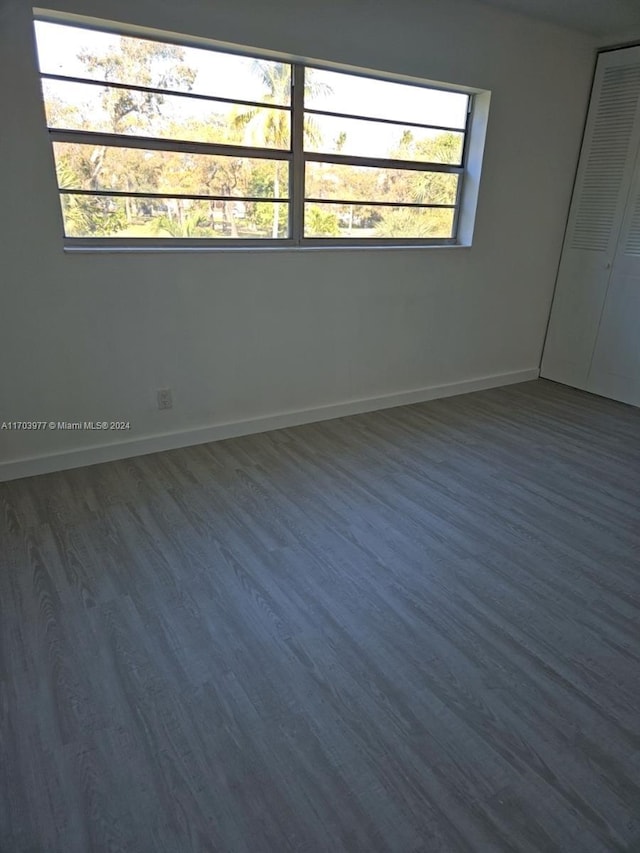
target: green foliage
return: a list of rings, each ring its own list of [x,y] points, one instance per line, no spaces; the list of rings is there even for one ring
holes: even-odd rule
[[[61,199],[67,236],[107,236],[121,231],[127,221],[123,199],[117,199],[95,196],[62,194]],[[57,163],[59,186],[62,188],[78,186],[79,176],[74,170],[74,164],[67,157]]]
[[[453,174],[426,170],[395,173],[384,182],[383,189],[391,200],[401,200],[421,204],[456,205],[458,177]],[[376,236],[387,238],[420,238],[449,237],[451,233],[452,213],[447,209],[437,209],[399,208],[385,208],[375,229]],[[460,162],[461,150],[461,136],[452,132],[442,132],[430,139],[416,141],[410,131],[405,131],[392,155],[402,159],[414,159],[428,163],[456,164]]]
[[[286,236],[288,224],[288,206],[281,204],[251,202],[246,204],[246,216],[248,224],[256,234],[269,234],[279,236]],[[262,162],[254,164],[249,171],[246,186],[246,195],[254,197],[274,198],[280,192],[282,184],[286,189],[286,181],[281,173],[286,168],[278,164],[274,169],[274,164]]]
[[[277,236],[286,236],[287,226],[287,209],[285,205],[275,205],[271,203],[251,202],[247,204],[247,219],[252,231],[257,235],[264,235]],[[274,222],[274,218],[277,213],[277,226]]]
[[[341,153],[346,143],[347,139],[347,135],[345,131],[341,131],[337,136],[334,143],[334,146],[336,153]]]
[[[103,191],[147,192],[167,198],[62,195],[66,232],[72,236],[148,236],[201,237],[205,236],[280,237],[287,235],[289,204],[270,200],[288,196],[288,163],[271,160],[74,143],[55,143],[56,163],[60,188]],[[457,197],[457,176],[436,171],[365,167],[309,162],[306,171],[306,197],[326,200],[327,204],[307,204],[305,211],[306,236],[335,236],[426,237],[450,235],[451,215],[449,210],[402,208],[403,203],[454,205]],[[204,118],[176,121],[162,93],[135,92],[124,89],[100,89],[102,121],[114,133],[158,134],[159,122],[166,137],[216,143],[289,149],[290,141],[290,112],[285,110],[240,107],[231,112],[212,113]],[[180,47],[123,37],[111,50],[98,56],[85,51],[79,55],[90,77],[188,91],[193,87],[197,72],[184,63],[184,52]],[[445,132],[417,141],[412,131],[404,131],[388,157],[425,162],[458,163],[460,158],[460,134]],[[266,104],[287,105],[292,94],[288,65],[256,60],[252,68],[264,88]],[[90,106],[64,102],[53,92],[49,98],[45,89],[47,112],[51,126],[89,128],[96,126]],[[305,92],[312,96],[329,93],[309,68],[305,75]],[[304,129],[306,144],[315,146],[320,141],[318,128],[307,114]],[[168,198],[175,194],[221,197],[229,201],[193,201]],[[332,140],[332,148],[339,154],[348,142],[344,129]],[[264,202],[237,202],[241,197],[264,198]],[[375,207],[374,201],[391,202],[399,207]],[[332,204],[331,199],[354,202],[350,204]]]
[[[375,230],[375,236],[382,238],[417,238],[446,237],[450,236],[451,214],[448,210],[409,208],[386,208]]]
[[[426,161],[447,164],[459,164],[462,152],[461,147],[462,142],[460,134],[449,131],[440,133],[432,139],[424,140],[415,145],[416,151],[420,158]]]
[[[157,42],[121,37],[117,48],[101,55],[96,55],[84,50],[78,56],[91,76],[96,76],[108,82],[128,82],[156,88],[176,88],[186,91],[191,90],[197,72],[184,63],[184,50],[180,47]],[[154,116],[158,114],[165,99],[164,95],[157,93],[105,88],[102,93],[102,105],[109,117],[112,132],[119,133],[134,130],[140,131],[146,128]]]
[[[285,149],[290,146],[290,114],[284,110],[271,110],[254,107],[237,111],[232,120],[232,127],[242,132],[244,140],[255,146]],[[267,92],[263,99],[268,103],[285,104],[289,103],[291,95],[290,69],[285,65],[255,60],[253,64],[254,73],[260,78]],[[255,229],[262,232],[266,221],[265,216],[271,223],[271,235],[274,239],[286,233],[287,221],[287,210],[277,203],[269,206],[257,203],[250,206],[250,216]],[[320,91],[327,91],[325,86],[313,81],[313,71],[309,70],[305,76],[305,93],[310,94]],[[274,177],[270,182],[270,189],[274,198],[280,197],[282,192],[279,170],[276,168]],[[311,117],[305,115],[305,137],[317,140],[318,131]]]
[[[305,233],[309,236],[340,236],[340,225],[338,216],[334,213],[326,210],[318,205],[307,205],[305,212]]]
[[[168,214],[163,214],[153,219],[151,229],[156,236],[170,236],[175,238],[180,237],[194,237],[211,236],[211,229],[200,211],[184,211],[184,208],[176,218]]]
[[[109,236],[123,230],[127,222],[124,200],[101,197],[62,195],[61,198],[67,235],[73,237],[94,237]]]

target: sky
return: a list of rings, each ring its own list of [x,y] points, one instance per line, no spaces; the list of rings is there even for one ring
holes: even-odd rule
[[[466,119],[467,95],[425,89],[407,84],[382,81],[338,72],[314,69],[313,80],[328,87],[329,91],[306,99],[306,106],[316,109],[463,128]],[[255,72],[250,58],[198,48],[184,47],[184,61],[197,72],[191,92],[243,100],[262,101],[264,94],[264,86]],[[117,45],[119,37],[111,33],[92,31],[76,27],[37,21],[35,27],[41,72],[83,77],[88,76],[87,69],[77,57],[82,48],[93,54],[100,54]],[[384,156],[397,142],[404,128],[394,125],[374,124],[364,121],[323,118],[316,120],[323,132],[323,150],[332,151],[340,130],[345,130],[348,136],[341,153],[365,156]],[[202,114],[202,109],[211,109],[212,105],[193,99],[167,99],[167,109],[185,109],[188,115]],[[77,103],[88,96],[81,94],[83,87],[65,85],[71,103]],[[415,138],[434,133],[413,130]],[[224,112],[226,108],[218,104],[212,104],[216,112]],[[131,83],[136,80],[120,80]]]

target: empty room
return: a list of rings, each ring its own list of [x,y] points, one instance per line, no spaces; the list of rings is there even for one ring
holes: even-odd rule
[[[23,0],[0,0],[0,853],[640,853],[640,4],[635,0],[234,0],[54,0],[45,9]]]

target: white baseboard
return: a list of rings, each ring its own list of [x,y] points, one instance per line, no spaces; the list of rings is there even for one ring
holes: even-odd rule
[[[144,436],[133,440],[117,442],[0,463],[0,482],[79,467],[245,435],[257,433],[415,403],[538,379],[540,369],[532,368],[503,374],[499,374],[369,398],[360,399],[228,423],[208,425],[203,427],[175,432]]]

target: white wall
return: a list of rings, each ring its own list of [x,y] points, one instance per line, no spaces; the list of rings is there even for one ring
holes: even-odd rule
[[[598,38],[598,45],[599,49],[607,49],[624,46],[630,46],[640,44],[640,28],[636,27],[620,31],[616,33],[605,37]]]
[[[491,112],[473,248],[72,254],[62,252],[60,213],[35,64],[29,5],[25,0],[0,0],[0,79],[1,297],[0,420],[130,420],[133,428],[128,434],[77,432],[0,432],[0,476],[15,476],[107,456],[71,456],[24,465],[15,461],[72,451],[94,445],[204,428],[206,432],[161,439],[153,446],[168,446],[206,437],[210,426],[489,377],[517,378],[537,369],[563,234],[594,61],[594,43],[587,37],[475,4],[450,0],[313,0],[236,0],[232,3],[207,0],[55,0],[57,9],[293,54],[492,90]],[[173,387],[174,410],[157,412],[154,390],[166,386]],[[135,446],[121,445],[111,456],[137,452]]]

